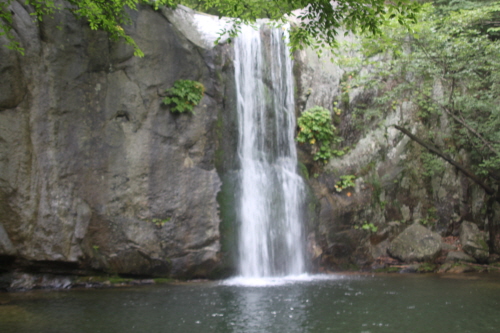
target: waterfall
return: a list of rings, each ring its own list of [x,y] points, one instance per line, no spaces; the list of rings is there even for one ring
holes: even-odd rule
[[[262,28],[258,31],[250,27],[244,26],[239,37],[235,41],[235,74],[237,94],[237,106],[239,129],[238,154],[241,167],[238,215],[239,221],[239,268],[241,277],[275,277],[301,274],[305,272],[303,225],[301,219],[301,211],[304,189],[303,181],[297,173],[297,157],[294,139],[295,128],[292,63],[283,37],[287,30]]]

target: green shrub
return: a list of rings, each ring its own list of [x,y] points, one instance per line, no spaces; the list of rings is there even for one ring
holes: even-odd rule
[[[179,80],[175,82],[173,87],[166,90],[167,96],[162,100],[165,105],[171,105],[171,112],[176,113],[182,113],[186,112],[193,113],[194,106],[198,105],[203,97],[205,89],[202,83],[196,81],[188,80]]]
[[[354,229],[360,229],[368,231],[371,233],[375,233],[378,231],[378,227],[373,224],[374,223],[368,223],[367,221],[363,221],[365,222],[360,226],[354,226]]]
[[[400,271],[402,269],[399,267],[385,267],[383,268],[379,268],[374,270],[374,272],[379,273],[396,273]]]
[[[342,175],[344,176],[340,176],[340,180],[337,182],[335,186],[334,186],[337,192],[341,192],[344,189],[355,186],[355,182],[356,176],[354,175]]]
[[[417,272],[422,273],[431,273],[435,271],[436,271],[436,265],[429,263],[424,263],[418,266],[420,267],[417,268]]]
[[[339,143],[342,140],[335,135],[335,128],[332,123],[330,113],[327,109],[317,106],[315,106],[302,113],[298,120],[298,125],[300,130],[297,136],[297,141],[301,143],[308,143],[312,145],[313,159],[316,161],[327,162],[333,155],[340,156],[344,155],[342,151],[332,150],[331,145],[335,143]]]
[[[444,172],[445,170],[445,165],[442,159],[439,158],[435,155],[431,153],[427,152],[423,152],[420,156],[423,166],[424,170],[423,170],[422,174],[427,177],[432,177],[436,175],[438,175]]]
[[[150,221],[156,225],[156,226],[161,227],[171,220],[171,217],[164,219],[154,218]]]

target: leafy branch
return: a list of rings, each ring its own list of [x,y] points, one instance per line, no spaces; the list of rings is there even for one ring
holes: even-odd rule
[[[97,0],[65,0],[66,4],[58,5],[55,0],[24,0],[25,4],[34,8],[31,14],[36,21],[42,22],[45,17],[53,15],[56,12],[64,10],[70,10],[77,18],[86,20],[92,30],[103,30],[109,34],[110,39],[115,40],[121,39],[134,48],[134,55],[143,57],[144,53],[140,49],[136,43],[125,31],[123,26],[132,23],[126,10],[137,10],[140,4],[147,4],[152,6],[156,10],[161,6],[166,6],[175,8],[179,1],[177,0],[111,0],[107,1]],[[11,32],[13,21],[13,15],[10,9],[13,0],[3,0],[0,3],[0,36],[5,35],[9,42],[5,47],[18,51],[24,55],[24,50]]]

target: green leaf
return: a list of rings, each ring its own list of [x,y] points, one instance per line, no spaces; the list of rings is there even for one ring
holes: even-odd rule
[[[193,113],[194,106],[198,105],[202,98],[203,98],[205,89],[202,83],[196,81],[188,80],[179,80],[175,82],[173,87],[166,90],[168,96],[163,99],[163,104],[171,106],[171,112],[178,113],[182,113],[186,112]]]

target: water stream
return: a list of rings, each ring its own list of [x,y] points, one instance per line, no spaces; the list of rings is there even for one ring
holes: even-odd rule
[[[239,210],[240,233],[239,237],[240,273],[242,277],[251,278],[272,277],[298,275],[305,272],[304,245],[300,210],[304,187],[301,177],[297,173],[297,159],[294,138],[295,129],[292,63],[284,39],[287,30],[261,28],[259,31],[245,25],[240,35],[235,41],[235,73],[237,93],[239,128],[238,155],[241,167],[240,177]]]

